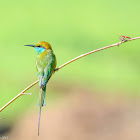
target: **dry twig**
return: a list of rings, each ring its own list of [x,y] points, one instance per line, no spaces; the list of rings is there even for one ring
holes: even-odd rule
[[[55,72],[67,65],[70,64],[70,63],[75,61],[76,60],[88,55],[102,50],[116,46],[118,46],[123,43],[134,40],[139,39],[140,39],[140,37],[137,37],[133,38],[129,38],[128,40],[122,39],[124,40],[120,40],[122,41],[111,45],[100,48],[89,52],[81,55],[69,61],[57,68],[56,68],[54,72]],[[25,93],[25,92],[39,82],[39,80],[38,80],[32,84],[25,89],[16,96],[6,104],[0,109],[0,112],[4,109],[14,101],[22,95],[32,95],[29,93]],[[125,37],[124,35],[123,37]]]

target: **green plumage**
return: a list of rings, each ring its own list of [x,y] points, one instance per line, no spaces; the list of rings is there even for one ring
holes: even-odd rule
[[[45,103],[45,97],[46,85],[52,74],[53,73],[56,66],[56,62],[55,55],[54,55],[52,50],[45,50],[44,52],[39,55],[38,56],[36,62],[37,74],[38,76],[40,89],[39,106],[40,107],[44,105],[43,103]]]
[[[43,43],[42,46],[46,49],[43,52],[39,53],[39,54],[36,61],[37,74],[38,76],[40,89],[39,98],[38,104],[39,106],[39,115],[38,130],[38,135],[39,135],[40,119],[41,114],[41,110],[42,106],[45,106],[45,101],[46,89],[46,85],[48,81],[53,73],[56,66],[56,59],[54,53],[53,55],[53,51],[51,47],[48,48],[48,46],[43,46]]]
[[[30,46],[34,47],[38,54],[38,56],[36,62],[37,73],[39,81],[40,90],[39,95],[39,99],[38,103],[39,107],[39,114],[38,131],[38,136],[39,134],[40,120],[41,112],[42,105],[43,107],[45,104],[46,86],[46,85],[54,71],[56,66],[56,59],[50,44],[48,42],[42,41],[40,42],[39,42],[35,45],[27,45],[25,46]]]

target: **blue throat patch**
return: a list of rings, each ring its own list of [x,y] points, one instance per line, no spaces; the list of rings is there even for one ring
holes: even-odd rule
[[[35,47],[34,48],[37,52],[39,54],[45,51],[45,48]]]

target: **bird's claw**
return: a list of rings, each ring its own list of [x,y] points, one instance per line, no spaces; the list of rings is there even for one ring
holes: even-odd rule
[[[55,72],[59,70],[59,68],[57,68],[53,71]]]

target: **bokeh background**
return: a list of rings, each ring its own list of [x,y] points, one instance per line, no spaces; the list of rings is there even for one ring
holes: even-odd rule
[[[37,107],[39,88],[38,84],[29,90],[28,93],[32,93],[32,96],[26,95],[21,97],[0,113],[0,136],[8,136],[8,139],[37,139],[60,140],[66,139],[71,140],[91,140],[95,139],[100,140],[127,140],[131,139],[140,140],[140,85],[140,67],[139,62],[140,40],[136,40],[121,45],[120,47],[114,47],[85,57],[63,68],[53,75],[47,86],[46,105],[42,110],[40,133],[39,137],[37,136],[38,114],[38,107]],[[37,55],[33,48],[28,47],[23,45],[30,44],[34,44],[40,41],[48,41],[52,46],[57,59],[57,66],[58,66],[81,54],[118,42],[120,34],[132,37],[140,36],[140,28],[139,30],[140,20],[139,16],[140,10],[140,0],[135,0],[131,1],[125,0],[119,0],[115,1],[111,0],[102,1],[84,0],[73,0],[69,1],[63,0],[28,0],[20,1],[16,0],[8,1],[1,0],[0,17],[0,79],[0,108],[25,88],[32,83],[37,80],[35,62]]]

